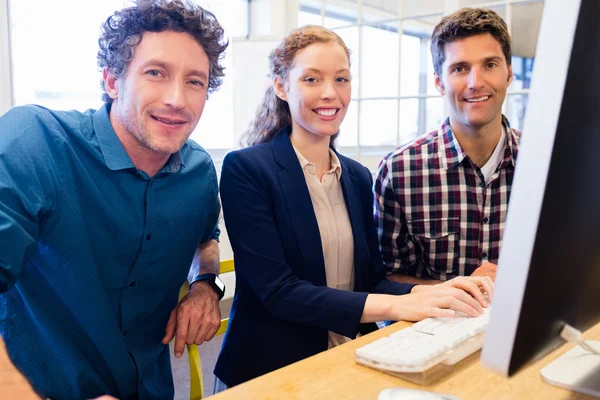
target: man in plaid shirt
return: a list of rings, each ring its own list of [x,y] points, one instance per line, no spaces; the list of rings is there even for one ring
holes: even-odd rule
[[[445,99],[450,114],[439,130],[424,135],[386,156],[380,164],[374,187],[375,195],[375,216],[383,258],[391,274],[388,279],[423,284],[446,280],[461,275],[484,275],[494,279],[518,149],[520,133],[512,128],[502,113],[502,105],[513,76],[511,64],[511,43],[506,24],[496,13],[490,10],[464,8],[443,18],[434,30],[431,42],[436,87]]]

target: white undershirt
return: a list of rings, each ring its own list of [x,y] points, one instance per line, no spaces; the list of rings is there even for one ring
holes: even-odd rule
[[[498,167],[502,162],[504,158],[504,153],[506,141],[506,133],[503,125],[501,137],[494,150],[490,158],[485,165],[481,167],[481,171],[484,177],[486,184],[489,183],[492,177],[496,171]]]

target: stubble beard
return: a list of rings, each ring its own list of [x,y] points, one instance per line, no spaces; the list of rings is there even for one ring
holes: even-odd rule
[[[153,142],[151,136],[144,127],[141,121],[137,121],[133,116],[135,115],[135,110],[129,109],[126,114],[125,124],[124,125],[129,135],[142,147],[150,150],[154,152],[166,155],[170,155],[179,151],[183,146],[188,137],[190,136],[191,132],[186,137],[181,139],[177,146],[166,146]]]

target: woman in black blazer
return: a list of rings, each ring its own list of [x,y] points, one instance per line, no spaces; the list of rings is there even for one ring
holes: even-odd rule
[[[249,147],[229,153],[224,160],[220,184],[225,223],[234,254],[236,269],[236,288],[228,328],[215,370],[219,387],[235,385],[315,354],[376,327],[373,322],[385,320],[420,320],[427,317],[452,316],[457,309],[473,316],[479,315],[486,304],[482,292],[492,293],[492,282],[486,277],[460,277],[437,285],[421,286],[388,281],[380,253],[373,218],[372,177],[370,171],[359,163],[337,153],[332,145],[350,102],[351,91],[349,51],[339,36],[320,26],[306,26],[291,33],[270,55],[270,66],[273,82],[247,136]]]

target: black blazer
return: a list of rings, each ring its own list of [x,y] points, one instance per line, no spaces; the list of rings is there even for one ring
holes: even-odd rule
[[[324,262],[318,225],[303,172],[289,138],[291,127],[281,130],[271,142],[231,152],[224,159],[221,178],[221,196],[226,227],[234,253],[236,272],[236,289],[231,310],[229,325],[214,373],[228,386],[233,386],[328,349],[328,330],[354,338],[360,329],[360,320],[368,293],[408,294],[414,285],[388,281],[380,254],[373,216],[372,176],[369,170],[357,162],[338,154],[342,168],[341,183],[354,236],[355,292],[327,288]]]

